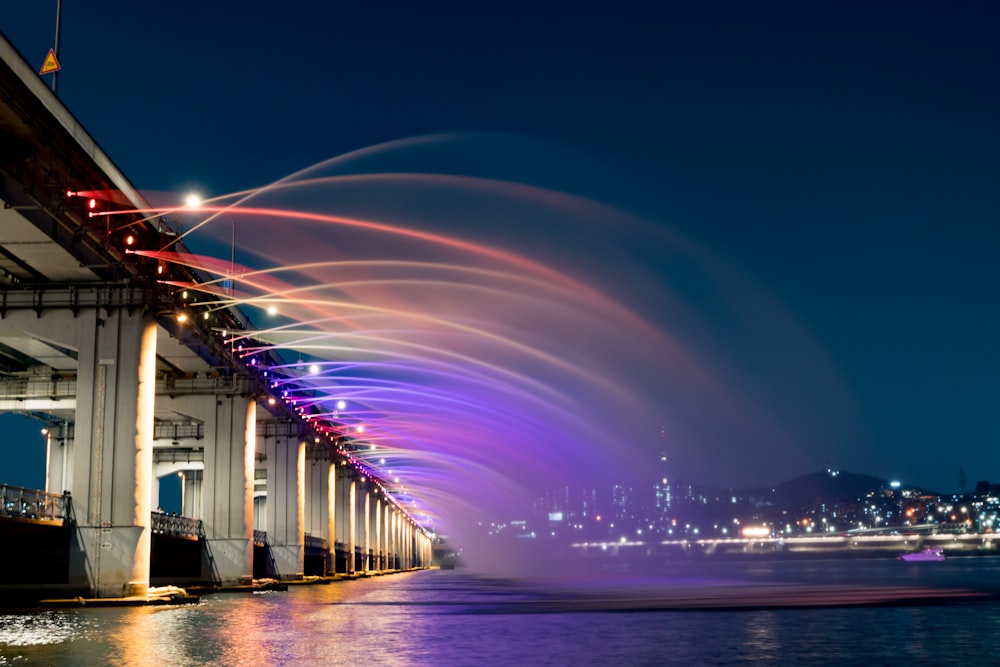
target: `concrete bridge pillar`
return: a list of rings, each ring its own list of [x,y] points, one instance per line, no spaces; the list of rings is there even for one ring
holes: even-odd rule
[[[204,471],[193,469],[191,470],[185,470],[181,472],[182,492],[182,507],[181,512],[182,516],[194,518],[203,516],[203,499]]]
[[[201,485],[201,520],[216,573],[222,585],[249,584],[253,579],[253,496],[256,423],[256,402],[251,396],[219,396],[199,397],[202,402],[209,401],[215,405],[204,413],[205,442],[204,447],[205,468]],[[197,507],[197,483],[193,482],[190,488],[185,488],[185,502],[190,498],[193,508]]]
[[[382,570],[388,570],[392,569],[390,563],[391,541],[391,506],[386,498],[382,504],[381,516],[383,536],[382,545],[383,555]]]
[[[253,500],[253,526],[255,530],[266,531],[267,525],[267,481],[266,477],[267,473],[263,455],[259,456],[255,455],[254,485]],[[260,444],[263,446],[269,438],[265,437]]]
[[[182,515],[201,520],[208,552],[219,584],[226,586],[249,584],[253,575],[253,497],[256,429],[256,400],[237,378],[200,379],[187,388],[174,388],[179,395],[162,395],[157,398],[164,409],[169,409],[201,422],[203,430],[203,463],[176,466],[183,472],[182,493]]]
[[[49,493],[60,494],[69,489],[69,485],[73,475],[73,443],[72,428],[68,422],[51,428],[47,436],[46,449],[46,474],[45,491]]]
[[[120,309],[81,311],[67,326],[78,336],[78,393],[71,470],[67,487],[72,493],[80,549],[71,560],[71,580],[81,583],[85,580],[96,597],[144,596],[149,588],[151,490],[156,360],[156,322],[144,309]]]
[[[373,551],[373,557],[372,570],[381,571],[384,569],[383,562],[383,553],[382,506],[381,497],[378,490],[374,490],[372,499],[373,507],[372,515]]]
[[[335,478],[335,482],[331,486],[333,527],[331,533],[339,551],[337,568],[337,572],[350,573],[354,571],[353,562],[354,556],[353,521],[354,512],[353,499],[353,481],[349,468],[342,463],[333,467],[331,473]]]
[[[397,510],[392,505],[388,508],[389,514],[388,522],[389,526],[389,569],[395,570],[399,568],[397,559],[398,551],[397,528]]]
[[[408,569],[411,565],[409,557],[408,541],[408,521],[405,516],[401,516],[399,524],[399,544],[400,562],[403,569]]]
[[[358,537],[358,542],[361,548],[361,563],[358,568],[363,572],[371,571],[371,560],[370,556],[371,550],[371,503],[367,480],[365,479],[360,482],[358,487],[360,495],[359,504],[359,517],[358,524],[360,533]]]
[[[295,579],[304,577],[304,549],[305,455],[305,443],[299,435],[278,435],[265,441],[268,492],[267,523],[268,541],[277,571],[282,579]]]
[[[392,525],[392,505],[388,501],[383,504],[383,520],[384,542],[384,569],[389,570],[395,569],[393,556],[392,552],[393,548]]]
[[[348,573],[356,573],[359,568],[359,560],[356,555],[359,548],[358,543],[358,480],[351,476],[348,488],[348,502],[346,508],[348,515],[348,531],[347,535],[348,539],[347,545],[348,551]]]
[[[414,528],[411,522],[406,522],[406,546],[408,567],[414,567],[417,565],[414,544],[415,546],[414,537]]]
[[[415,532],[413,524],[407,521],[406,528],[406,542],[407,556],[409,567],[415,567],[418,565],[417,558],[415,536]]]
[[[337,471],[338,467],[335,461],[331,461],[327,466],[327,492],[326,496],[327,514],[327,523],[326,532],[329,549],[326,574],[336,574],[336,568],[337,508]]]
[[[390,506],[389,509],[389,533],[390,537],[389,558],[389,568],[394,570],[399,569],[398,550],[398,512],[395,508]]]
[[[332,561],[330,552],[334,551],[335,525],[336,466],[322,453],[313,453],[311,461],[306,462],[306,484],[305,523],[306,532],[315,537],[323,539],[327,542],[326,568],[321,574],[325,575],[330,570]]]

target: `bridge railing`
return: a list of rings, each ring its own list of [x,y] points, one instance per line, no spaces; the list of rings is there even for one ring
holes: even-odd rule
[[[71,507],[70,496],[65,494],[54,494],[39,490],[5,485],[0,485],[0,516],[23,519],[58,521],[64,521],[69,518]]]
[[[151,528],[152,532],[171,536],[192,537],[200,537],[202,534],[202,524],[201,520],[158,511],[151,512]]]
[[[307,549],[313,549],[326,551],[328,548],[328,541],[323,538],[307,534],[304,535],[304,547]]]

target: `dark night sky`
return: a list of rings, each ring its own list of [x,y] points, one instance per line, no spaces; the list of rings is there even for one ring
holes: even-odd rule
[[[770,461],[771,477],[749,479],[688,452],[696,482],[767,483],[830,466],[957,492],[961,465],[971,486],[978,479],[1000,480],[998,304],[1000,105],[997,45],[1000,10],[991,2],[503,2],[149,2],[65,0],[63,11],[59,96],[129,179],[140,189],[182,192],[193,186],[216,194],[259,186],[318,161],[380,142],[437,132],[488,131],[538,139],[602,165],[601,177],[581,166],[572,174],[529,174],[534,179],[642,214],[696,244],[747,298],[740,327],[706,300],[702,316],[717,325],[705,364],[725,369],[799,437],[787,463]],[[52,43],[56,0],[6,0],[0,8],[0,30],[38,68]],[[676,280],[694,309],[706,287],[664,265],[663,280]]]

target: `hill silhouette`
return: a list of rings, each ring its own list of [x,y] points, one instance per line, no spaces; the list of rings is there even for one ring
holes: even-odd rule
[[[806,474],[783,482],[774,487],[774,500],[779,504],[796,506],[819,500],[827,502],[847,501],[862,497],[869,493],[887,487],[889,483],[884,479],[868,475],[844,472],[831,473],[824,471]]]
[[[761,490],[755,490],[752,494],[767,497],[777,504],[785,506],[801,506],[817,501],[829,502],[848,501],[863,497],[869,493],[878,491],[889,486],[889,480],[868,475],[840,471],[834,472],[822,471],[803,475]],[[916,489],[921,492],[930,493],[923,489]]]

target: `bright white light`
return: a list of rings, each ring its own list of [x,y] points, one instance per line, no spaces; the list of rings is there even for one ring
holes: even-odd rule
[[[338,400],[336,404],[336,406],[337,410],[341,410],[345,409],[347,403],[343,400]]]
[[[311,364],[308,368],[309,373],[313,375],[315,375],[319,373],[319,366],[316,364]]]
[[[277,307],[273,305],[272,305],[268,307],[267,311],[269,315],[276,315],[278,311],[277,312]]]
[[[195,193],[191,193],[186,196],[184,201],[186,207],[192,209],[197,209],[201,207],[202,201],[201,197]]]

